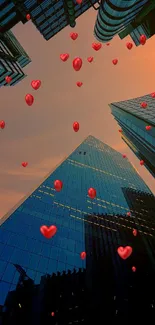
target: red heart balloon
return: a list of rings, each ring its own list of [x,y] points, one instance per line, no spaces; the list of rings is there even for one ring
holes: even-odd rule
[[[147,40],[145,35],[144,34],[140,36],[139,40],[141,45],[144,45],[146,43],[146,39]]]
[[[102,46],[102,44],[100,43],[92,43],[92,48],[96,51],[100,50]]]
[[[140,163],[141,166],[144,165],[144,160],[141,160]]]
[[[53,225],[52,225],[49,227],[45,225],[44,225],[40,227],[40,231],[44,237],[48,238],[49,239],[55,235],[57,231],[57,227]]]
[[[78,37],[78,33],[70,33],[70,38],[71,36],[72,40],[76,40]]]
[[[75,71],[79,71],[81,69],[82,65],[82,59],[78,57],[76,57],[73,61],[73,67]]]
[[[88,57],[87,60],[90,64],[93,60],[93,57]]]
[[[136,272],[136,267],[134,265],[132,268],[133,273],[134,272]]]
[[[30,14],[27,14],[26,17],[27,20],[30,20],[31,16],[30,18]]]
[[[135,229],[133,229],[133,235],[136,236],[137,236],[137,230]]]
[[[86,252],[81,252],[80,255],[80,256],[83,261],[86,257]]]
[[[112,62],[115,66],[118,62],[118,59],[113,59]]]
[[[0,128],[3,129],[5,128],[5,121],[1,120],[0,123]]]
[[[12,80],[13,79],[9,76],[6,76],[5,79],[6,83],[10,83]]]
[[[132,254],[132,247],[130,246],[122,247],[121,245],[117,250],[118,253],[121,258],[125,260],[126,259]]]
[[[130,51],[132,49],[133,45],[131,42],[127,42],[126,45],[126,46]]]
[[[123,154],[122,157],[125,158],[126,158],[126,154]]]
[[[63,54],[61,54],[60,57],[60,59],[64,62],[68,60],[69,56],[69,54],[67,53]]]
[[[84,84],[82,82],[78,82],[76,83],[78,87],[80,87]]]
[[[39,80],[33,80],[31,83],[32,88],[36,90],[40,88],[39,87],[41,86],[41,81]]]
[[[80,5],[81,3],[82,5],[82,0],[76,0],[76,3]]]
[[[79,127],[80,127],[78,122],[77,121],[73,123],[73,129],[76,133],[77,132],[79,131]]]
[[[151,126],[147,126],[145,127],[147,131],[151,130],[152,127]]]
[[[51,312],[51,313],[52,318],[55,314],[54,312]]]
[[[63,184],[61,180],[55,180],[54,183],[54,187],[57,192],[60,192],[62,190]]]
[[[107,46],[111,45],[109,44],[111,43],[106,43]]]
[[[32,105],[34,101],[34,97],[30,94],[28,94],[25,96],[25,100],[28,106],[31,106]]]
[[[121,133],[123,132],[122,129],[117,130]]]
[[[88,196],[92,199],[94,199],[96,196],[96,190],[93,188],[89,188],[88,192]]]
[[[27,167],[28,163],[29,162],[22,162],[22,166],[25,167]]]
[[[154,91],[151,95],[152,98],[155,98],[155,93]]]
[[[127,212],[127,216],[131,216],[131,212]]]
[[[146,102],[142,102],[141,105],[142,108],[146,108],[147,107],[147,103]]]

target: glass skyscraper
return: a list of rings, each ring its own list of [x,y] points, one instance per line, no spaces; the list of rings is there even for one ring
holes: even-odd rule
[[[136,155],[140,160],[144,160],[145,167],[149,170],[151,174],[155,177],[155,99],[150,94],[148,95],[128,100],[110,104],[112,114],[122,129],[122,138]],[[146,108],[141,107],[142,102],[147,104]],[[150,126],[150,130],[147,130],[146,126]]]
[[[75,27],[76,23],[76,19],[91,7],[95,5],[99,1],[95,0],[85,0],[80,4],[77,3],[76,0],[65,0],[67,1],[59,0],[15,0],[17,1],[0,0],[0,27],[3,31],[7,31],[15,25],[21,20],[24,24],[26,21],[26,15],[29,14],[33,23],[46,40],[48,40],[68,25]]]
[[[3,86],[8,86],[8,85],[12,86],[16,84],[26,77],[22,69],[24,67],[31,62],[31,60],[20,44],[15,37],[11,31],[9,31],[4,33],[0,33],[0,86],[5,85]],[[8,84],[5,79],[9,75],[12,79],[10,83]]]
[[[145,35],[147,39],[148,39],[154,35],[155,33],[155,28],[154,24],[155,18],[155,2],[154,0],[150,0],[144,7],[135,19],[128,25],[126,29],[119,33],[120,38],[122,39],[126,37],[128,35],[130,35],[136,46],[140,45],[140,37],[143,33]]]
[[[154,320],[153,305],[154,286],[149,284],[155,271],[155,200],[150,190],[127,159],[123,158],[121,154],[92,136],[88,136],[73,152],[70,156],[61,163],[54,171],[49,174],[35,190],[24,199],[9,213],[1,219],[0,236],[0,305],[3,306],[9,291],[15,290],[20,274],[26,273],[36,284],[40,284],[41,276],[58,272],[62,273],[69,270],[71,273],[81,268],[86,270],[86,280],[85,285],[91,294],[89,319],[99,321],[115,319],[119,320],[127,316],[128,310],[131,317],[141,316],[145,312],[149,319]],[[44,238],[40,231],[41,225],[56,225],[58,230],[55,236],[51,239]],[[133,246],[133,254],[126,262],[118,256],[117,251],[118,246]],[[57,193],[54,188],[54,182],[57,178],[63,182],[63,189]],[[96,188],[97,197],[93,199],[88,198],[88,189],[91,187]],[[86,252],[86,259],[82,260],[80,256],[80,252]],[[138,233],[137,237],[133,237],[133,228],[137,229]],[[137,267],[137,274],[132,272],[132,266]],[[147,291],[149,287],[150,293],[148,297]],[[60,289],[53,291],[58,293]],[[61,294],[57,300],[61,299]],[[54,296],[51,301],[55,301]]]
[[[130,0],[126,1],[118,0],[119,1],[111,0],[104,0],[106,1],[101,1],[101,4],[98,13],[94,31],[94,34],[97,39],[102,42],[106,42],[111,40],[114,36],[123,30],[130,24],[140,12],[145,4],[149,3],[149,1],[147,0]]]

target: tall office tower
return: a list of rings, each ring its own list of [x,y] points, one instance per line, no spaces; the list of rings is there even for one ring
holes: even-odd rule
[[[26,77],[22,69],[24,67],[31,62],[31,60],[20,44],[15,37],[11,31],[9,31],[5,33],[0,33],[0,86],[4,85],[5,86],[9,85],[12,86],[16,84]],[[12,79],[10,83],[7,83],[5,79],[7,77],[5,76],[10,76]]]
[[[119,124],[122,129],[122,138],[139,159],[143,161],[145,166],[155,178],[155,99],[150,95],[145,96],[110,104],[111,111],[114,117]],[[144,102],[144,106],[147,104],[146,108],[141,107],[142,104],[142,107]]]
[[[126,1],[118,0],[117,3],[113,0],[104,0],[106,1],[102,1],[99,9],[95,26],[94,30],[94,34],[97,39],[102,42],[106,42],[111,40],[114,36],[125,29],[128,24],[130,24],[141,11],[142,10],[144,5],[149,3],[149,0],[132,0]]]
[[[4,305],[8,292],[15,289],[21,275],[25,273],[38,285],[42,275],[66,271],[74,272],[81,268],[85,268],[85,288],[90,298],[86,303],[86,311],[88,303],[89,310],[86,314],[87,324],[93,323],[100,324],[108,320],[121,322],[135,320],[144,320],[151,321],[155,320],[154,310],[155,290],[153,281],[155,272],[155,218],[155,199],[151,192],[129,161],[112,148],[93,137],[89,135],[73,152],[68,158],[51,173],[43,181],[36,189],[24,199],[8,214],[1,220],[0,237],[0,305]],[[57,233],[50,239],[46,239],[39,230],[42,225],[56,225]],[[130,257],[124,261],[118,254],[117,249],[121,246],[131,246],[133,251]],[[58,193],[54,188],[54,180],[61,180],[63,184],[62,190]],[[96,190],[96,198],[92,199],[88,196],[88,190],[91,186]],[[53,316],[52,320],[53,324],[62,324],[62,318],[57,322]],[[86,259],[80,259],[81,252],[86,252]],[[137,230],[137,236],[133,236],[133,228]],[[68,323],[65,316],[63,325]],[[48,300],[50,305],[50,291]],[[53,301],[51,297],[51,309]]]
[[[150,0],[143,8],[141,11],[132,22],[128,25],[126,29],[121,32],[120,33],[119,35],[121,39],[125,38],[128,35],[130,35],[136,46],[140,45],[140,35],[144,34],[146,37],[148,39],[154,35],[155,33],[155,28],[154,24],[155,18],[155,2],[154,0]]]
[[[98,4],[98,0],[85,0],[80,4],[77,3],[76,0],[64,0],[66,1],[58,0],[19,0],[11,1],[5,0],[1,0],[3,3],[0,2],[0,25],[3,30],[6,31],[8,30],[21,20],[24,24],[27,20],[25,15],[30,14],[31,19],[34,24],[39,31],[46,40],[48,40],[68,25],[71,27],[75,27],[76,23],[76,19],[91,7],[97,8]]]

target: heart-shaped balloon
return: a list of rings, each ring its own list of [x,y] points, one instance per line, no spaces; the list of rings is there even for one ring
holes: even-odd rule
[[[93,60],[93,57],[88,57],[87,60],[90,64]]]
[[[78,33],[70,33],[70,38],[71,36],[72,40],[76,40],[78,37]]]
[[[13,79],[9,76],[6,76],[5,79],[6,83],[10,83],[12,80]]]
[[[25,96],[25,100],[28,106],[31,106],[32,105],[34,101],[34,97],[30,94],[28,94]]]
[[[149,125],[145,127],[147,131],[151,130],[152,127]]]
[[[69,54],[67,53],[62,54],[60,55],[60,59],[64,62],[68,60],[69,56]]]
[[[136,236],[137,236],[137,229],[133,229],[133,235]]]
[[[84,84],[83,83],[79,81],[76,83],[78,87],[80,87]]]
[[[130,246],[122,247],[121,245],[117,250],[118,253],[121,258],[125,260],[126,259],[132,254],[132,247]]]
[[[27,167],[28,163],[29,162],[22,162],[22,166],[25,167]]]
[[[55,235],[57,231],[57,227],[54,225],[49,226],[49,227],[45,225],[44,225],[40,227],[40,230],[43,236],[49,239]]]
[[[102,46],[102,44],[100,43],[92,43],[92,48],[96,51],[100,50]]]
[[[115,66],[118,62],[118,59],[113,59],[112,62]]]
[[[41,81],[39,80],[33,80],[31,83],[32,88],[36,90],[40,88],[39,87],[41,86]]]

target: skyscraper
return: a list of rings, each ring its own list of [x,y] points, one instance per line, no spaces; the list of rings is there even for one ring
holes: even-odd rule
[[[104,42],[110,41],[114,36],[125,29],[128,24],[134,20],[136,16],[140,13],[144,6],[144,5],[148,6],[146,5],[150,2],[147,0],[132,0],[126,1],[118,0],[117,3],[113,0],[104,0],[106,1],[102,1],[99,9],[95,26],[94,32],[95,36],[99,41]]]
[[[12,86],[16,84],[24,78],[26,77],[22,69],[24,67],[31,62],[31,60],[20,44],[11,31],[9,31],[4,33],[0,33],[0,86],[4,85],[4,86],[8,85]],[[5,79],[9,75],[12,79],[10,83],[8,84]]]
[[[96,320],[98,324],[104,320],[119,320],[127,316],[127,308],[131,317],[138,315],[140,320],[145,313],[149,320],[154,320],[149,312],[153,303],[154,286],[149,284],[155,271],[155,258],[154,254],[155,242],[155,222],[154,218],[155,210],[155,200],[152,193],[127,159],[123,158],[121,154],[90,135],[73,152],[68,158],[51,173],[43,181],[35,190],[24,199],[8,214],[1,220],[0,237],[0,305],[4,305],[7,294],[10,290],[14,290],[19,279],[19,274],[26,272],[27,276],[34,280],[35,284],[39,284],[42,275],[71,270],[71,273],[80,268],[86,268],[86,280],[85,284],[92,298],[89,319]],[[52,224],[57,226],[57,234],[51,239],[46,239],[40,232],[40,228],[43,224],[48,226]],[[118,256],[117,247],[128,245],[133,246],[133,252],[129,259],[125,261]],[[54,183],[56,179],[62,180],[63,184],[62,190],[58,192],[54,190]],[[87,194],[90,187],[95,187],[97,194],[96,198],[90,199]],[[132,235],[133,228],[137,228],[138,234],[136,238]],[[80,253],[86,251],[86,259],[80,259]],[[132,266],[137,267],[137,275],[132,272]],[[137,299],[137,304],[132,303],[132,299]],[[150,292],[149,297],[147,291],[149,287]],[[139,316],[140,307],[142,311]],[[144,200],[141,204],[139,200]],[[129,211],[131,215],[127,215]]]
[[[130,35],[136,46],[140,45],[140,35],[144,34],[146,37],[148,39],[154,35],[155,33],[155,28],[154,24],[155,16],[155,2],[154,0],[150,0],[146,6],[144,6],[140,13],[136,16],[134,20],[128,25],[126,29],[119,33],[120,38],[122,39],[128,35],[130,34]]]
[[[150,95],[140,97],[129,100],[119,102],[110,104],[111,111],[114,117],[119,124],[123,131],[121,134],[123,139],[140,160],[144,161],[145,167],[149,170],[151,174],[155,177],[155,99]],[[143,104],[148,106],[146,108],[142,108]]]
[[[58,0],[21,0],[11,1],[5,0],[1,0],[0,5],[0,26],[3,31],[7,31],[15,25],[21,20],[24,24],[27,20],[26,15],[29,14],[33,23],[45,39],[48,40],[68,25],[71,27],[75,27],[76,23],[76,19],[91,7],[95,5],[99,1],[95,0],[85,0],[80,4],[77,3],[76,0],[64,0],[66,1]]]

